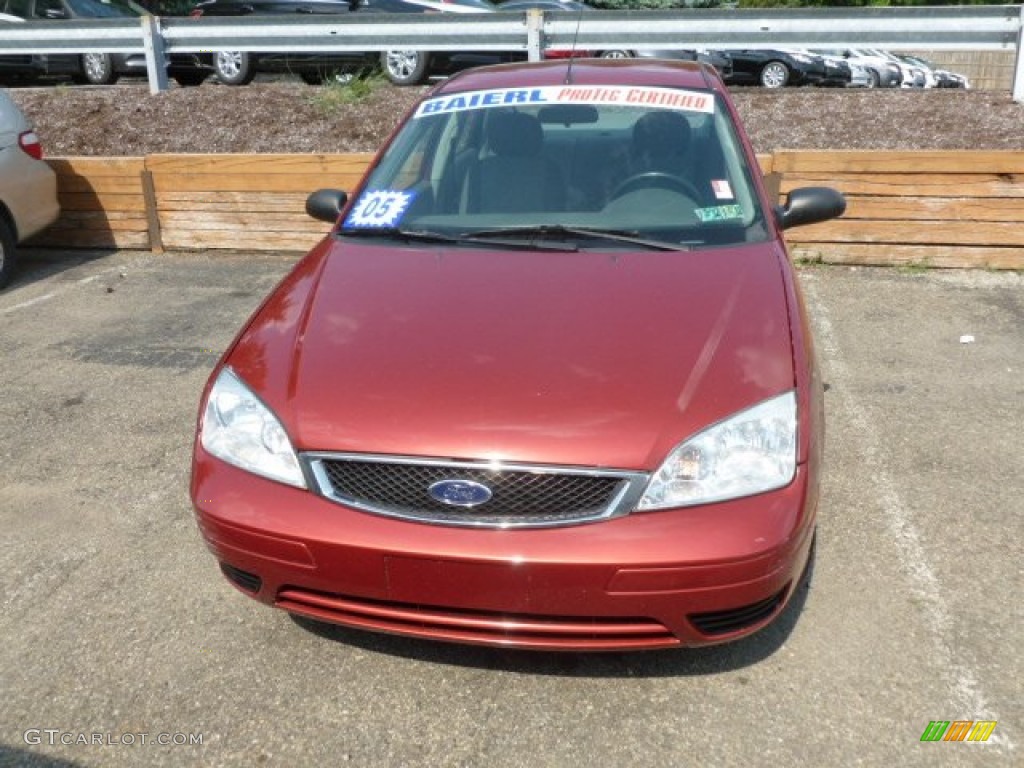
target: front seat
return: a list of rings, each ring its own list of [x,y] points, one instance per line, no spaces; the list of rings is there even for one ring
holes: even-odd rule
[[[487,148],[490,153],[471,168],[465,192],[465,211],[486,213],[514,213],[534,211],[564,211],[566,194],[565,186],[559,166],[543,157],[543,130],[538,118],[525,113],[513,111],[496,111],[489,115],[485,130]]]

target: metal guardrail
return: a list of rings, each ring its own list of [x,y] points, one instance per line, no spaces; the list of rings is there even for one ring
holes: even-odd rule
[[[42,21],[0,25],[0,54],[107,52],[146,53],[151,92],[167,89],[166,71],[156,65],[168,54],[231,50],[273,52],[379,51],[396,49],[522,51],[533,61],[541,58],[545,49],[622,49],[828,47],[874,47],[887,49],[978,50],[1016,50],[1017,56],[1013,84],[1013,99],[1024,104],[1024,58],[1021,54],[1024,5],[995,6],[899,7],[645,11],[606,11],[577,14],[568,13],[428,14],[346,14],[335,16],[216,18],[154,18],[75,21]]]

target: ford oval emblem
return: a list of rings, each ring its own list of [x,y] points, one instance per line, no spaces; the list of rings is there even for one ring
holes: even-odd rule
[[[451,479],[436,482],[429,486],[428,491],[431,497],[435,500],[446,505],[464,507],[474,507],[485,503],[491,499],[493,495],[491,489],[484,485],[470,480]]]

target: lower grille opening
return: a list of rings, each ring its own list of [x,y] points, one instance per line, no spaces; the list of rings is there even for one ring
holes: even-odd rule
[[[220,569],[226,578],[243,591],[251,593],[257,593],[260,589],[262,585],[262,580],[258,575],[247,572],[233,566],[224,562],[220,562]]]
[[[463,610],[397,603],[315,592],[295,587],[283,587],[277,595],[276,606],[289,612],[349,627],[447,641],[496,646],[554,650],[633,650],[675,647],[680,643],[663,625],[649,618],[622,618],[539,616],[526,614],[504,614],[487,611]]]
[[[788,589],[788,585],[783,590],[764,600],[749,605],[727,610],[688,615],[689,621],[701,632],[706,635],[722,635],[741,630],[761,622],[770,617],[782,603]]]

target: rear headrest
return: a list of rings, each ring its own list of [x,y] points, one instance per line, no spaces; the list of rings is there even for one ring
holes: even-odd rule
[[[517,112],[496,112],[491,115],[487,124],[487,136],[489,146],[496,155],[510,157],[528,157],[541,153],[543,142],[543,130],[538,119],[528,114]]]

